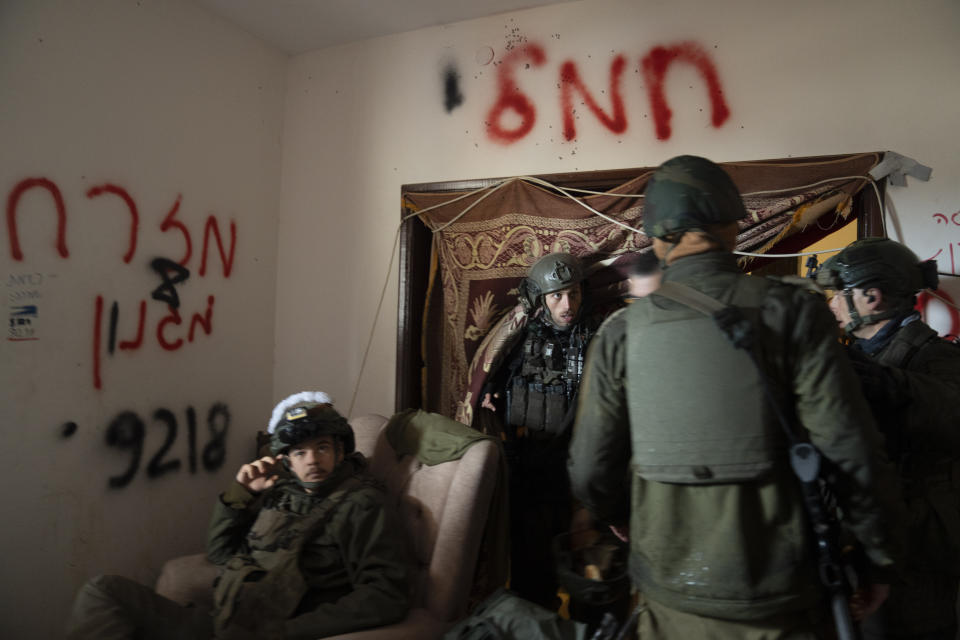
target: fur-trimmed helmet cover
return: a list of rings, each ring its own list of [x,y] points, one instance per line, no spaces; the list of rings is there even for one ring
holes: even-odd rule
[[[355,437],[352,428],[344,417],[333,408],[331,398],[323,392],[302,392],[293,395],[280,402],[274,409],[268,429],[271,436],[270,443],[271,454],[275,456],[284,453],[293,446],[309,439],[324,435],[332,436],[342,443],[344,455],[350,455],[355,449]]]

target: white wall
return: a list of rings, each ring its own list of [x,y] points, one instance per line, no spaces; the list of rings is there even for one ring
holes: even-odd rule
[[[253,447],[251,434],[266,421],[272,402],[273,314],[285,56],[186,2],[163,0],[65,2],[3,0],[0,9],[0,191],[8,213],[11,194],[29,178],[46,178],[60,190],[66,210],[66,258],[57,252],[54,198],[43,187],[25,190],[14,217],[24,259],[14,260],[7,225],[0,226],[0,309],[5,327],[0,347],[0,479],[5,498],[0,544],[5,551],[0,580],[0,636],[7,638],[56,638],[76,587],[96,573],[120,573],[151,584],[165,558],[201,549],[212,501]],[[182,199],[177,216],[193,240],[188,279],[177,287],[183,324],[163,324],[164,339],[180,348],[162,349],[156,331],[168,310],[150,294],[162,282],[149,264],[157,256],[179,262],[186,254],[185,237],[175,226],[163,233],[160,226],[179,195]],[[146,425],[140,467],[124,488],[109,488],[107,478],[124,474],[132,454],[105,443],[107,425],[123,411],[133,411]],[[225,278],[216,242],[210,242],[206,275],[199,275],[205,222],[212,214],[229,252],[231,221],[237,226],[231,275]],[[203,464],[203,451],[210,439],[208,411],[222,402],[231,415],[223,462],[208,456],[212,471]],[[180,460],[180,468],[150,478],[149,463],[163,443],[168,428],[153,416],[159,407],[171,411],[179,428],[164,461]],[[127,263],[131,216],[123,199],[111,193],[88,198],[88,189],[107,183],[126,190],[139,211],[136,251]],[[101,388],[94,386],[95,300],[104,299],[99,355]],[[192,343],[187,340],[191,316],[206,311],[209,295],[214,297],[211,334],[197,327]],[[24,305],[36,305],[36,316],[11,335],[9,322]],[[196,470],[189,465],[188,406],[196,413]],[[120,342],[135,341],[140,300],[146,304],[143,344],[122,351]],[[117,349],[107,352],[112,302],[118,302]],[[72,436],[61,435],[68,421],[78,426]]]
[[[960,273],[960,225],[933,216],[960,211],[960,155],[956,151],[956,106],[960,101],[960,5],[949,0],[915,2],[741,1],[717,3],[694,0],[588,0],[402,34],[301,55],[292,60],[288,72],[278,267],[276,395],[293,388],[324,388],[345,408],[353,393],[378,297],[386,275],[399,213],[401,184],[486,177],[654,165],[678,153],[696,153],[720,161],[805,156],[893,149],[935,168],[929,184],[910,179],[909,188],[890,188],[906,241],[924,259],[941,250],[941,271],[951,271],[948,242],[953,244]],[[698,43],[715,64],[730,115],[719,127],[712,126],[706,86],[690,65],[676,64],[667,75],[666,94],[673,112],[671,137],[658,140],[639,62],[652,48],[686,41]],[[620,135],[609,131],[577,99],[577,138],[564,141],[559,89],[561,64],[571,59],[602,107],[610,111],[609,70],[614,56],[623,53],[627,61],[621,84],[628,126]],[[538,111],[530,133],[506,145],[488,137],[484,123],[498,98],[498,73],[507,54],[525,44],[539,44],[546,60],[540,65],[525,59],[515,66],[516,83]],[[354,413],[393,411],[397,276],[394,268]],[[448,112],[444,108],[444,68],[450,63],[459,71],[463,105]],[[946,288],[959,300],[956,278]]]
[[[941,270],[950,271],[949,246],[960,264],[960,226],[950,219],[960,208],[960,160],[955,152],[955,116],[960,90],[960,7],[950,0],[863,2],[587,0],[404,34],[298,56],[291,60],[180,0],[100,0],[94,3],[6,0],[0,4],[0,183],[6,212],[15,188],[29,178],[46,178],[59,188],[65,205],[67,258],[57,254],[54,199],[42,187],[26,190],[15,216],[24,260],[14,260],[7,225],[0,225],[0,311],[6,324],[21,307],[33,304],[32,337],[21,331],[0,341],[0,481],[6,489],[7,522],[0,539],[6,554],[0,585],[0,636],[55,637],[70,598],[81,581],[97,573],[121,573],[150,584],[163,559],[200,548],[211,501],[249,450],[249,439],[278,397],[304,389],[325,389],[347,411],[393,248],[402,183],[653,165],[677,153],[697,153],[722,161],[894,149],[934,167],[933,181],[891,189],[905,240],[925,258],[941,250]],[[666,91],[673,113],[670,138],[658,140],[639,62],[653,47],[698,42],[716,67],[730,116],[717,127],[709,122],[710,103],[699,74],[680,63],[669,72]],[[149,296],[161,281],[148,265],[154,257],[182,260],[186,246],[178,228],[160,229],[178,194],[183,195],[178,216],[192,235],[191,278],[177,286],[184,325],[163,324],[167,341],[185,336],[190,319],[214,295],[213,331],[168,352],[156,336],[167,309]],[[498,73],[509,50],[536,43],[545,55],[543,65],[516,65],[516,83],[538,111],[530,133],[506,145],[490,139],[484,123],[498,98]],[[577,138],[563,140],[559,77],[562,63],[571,59],[601,105],[609,110],[608,76],[612,58],[622,52],[628,62],[621,81],[627,128],[617,135],[577,102]],[[394,269],[353,414],[393,411],[397,275]],[[126,470],[131,454],[105,444],[107,425],[124,410],[133,412],[147,424],[142,460],[128,485],[111,490],[107,479]],[[208,410],[221,401],[232,414],[224,464],[210,473],[202,464]],[[210,244],[206,276],[199,275],[204,223],[213,214],[229,247],[229,221],[236,222],[237,240],[231,276],[225,279],[215,243]],[[180,459],[181,468],[152,479],[149,461],[162,445],[166,428],[153,417],[158,407],[171,410],[180,429],[165,460]],[[141,216],[136,251],[127,264],[130,213],[117,195],[87,196],[89,188],[107,183],[127,190]],[[444,108],[444,68],[456,66],[463,104],[449,112]],[[189,468],[188,406],[197,416],[197,471]],[[118,346],[135,338],[139,301],[147,308],[143,343],[125,351]],[[118,301],[117,350],[108,354],[110,307]],[[94,387],[94,333],[100,327],[100,389]],[[100,325],[94,324],[97,295],[105,301]],[[78,427],[69,438],[60,434],[70,421]]]

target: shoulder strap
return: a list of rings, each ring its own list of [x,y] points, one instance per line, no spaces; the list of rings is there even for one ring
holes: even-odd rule
[[[303,530],[305,534],[299,541],[299,547],[305,543],[306,539],[310,537],[310,533],[326,522],[328,518],[343,501],[347,496],[357,490],[364,484],[361,480],[354,476],[348,478],[319,505],[307,516]]]
[[[659,295],[694,309],[709,317],[729,306],[712,297],[684,284],[672,281],[662,283],[652,294]]]

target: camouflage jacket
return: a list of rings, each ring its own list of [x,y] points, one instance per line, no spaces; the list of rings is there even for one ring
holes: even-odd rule
[[[207,557],[224,568],[215,590],[218,630],[240,625],[260,637],[315,639],[402,620],[408,608],[407,567],[403,542],[397,535],[398,528],[384,507],[384,495],[358,467],[363,466],[363,457],[356,453],[338,466],[336,472],[314,493],[307,493],[295,481],[283,481],[257,497],[235,482],[216,503],[208,532]],[[255,584],[260,593],[251,590]]]

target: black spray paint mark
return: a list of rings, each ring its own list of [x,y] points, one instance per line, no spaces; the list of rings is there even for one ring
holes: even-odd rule
[[[189,270],[174,261],[164,258],[154,258],[149,265],[159,275],[163,282],[152,292],[151,297],[156,300],[164,302],[174,309],[179,308],[179,296],[175,286],[187,280],[190,275]],[[171,278],[171,273],[175,274]]]
[[[110,317],[110,322],[108,340],[108,354],[113,355],[115,350],[118,318],[118,304],[115,300],[111,306]]]
[[[107,445],[112,447],[131,451],[131,457],[129,465],[124,473],[116,476],[112,476],[108,479],[108,483],[111,488],[121,488],[127,486],[136,474],[142,457],[145,428],[143,421],[133,411],[124,411],[116,416],[108,427],[105,436]]]
[[[139,471],[144,452],[147,424],[139,415],[132,411],[122,411],[111,421],[105,433],[106,444],[110,447],[129,452],[130,457],[127,468],[123,473],[108,478],[110,488],[122,488],[128,486]],[[146,472],[147,478],[154,479],[181,469],[182,461],[172,455],[172,449],[176,442],[179,431],[177,418],[173,411],[160,407],[152,413],[153,424],[165,428],[165,438],[148,462]],[[212,405],[207,415],[207,426],[209,437],[202,450],[200,457],[204,470],[214,472],[224,464],[226,457],[226,440],[231,420],[230,410],[226,404],[218,402]],[[185,411],[187,426],[187,467],[190,473],[196,473],[198,456],[196,410],[188,405]],[[71,422],[62,427],[65,438],[69,426],[75,424]]]
[[[64,424],[61,428],[61,436],[65,439],[70,437],[76,433],[78,426],[75,422],[71,421]]]
[[[455,108],[463,104],[464,98],[459,86],[460,75],[453,64],[449,64],[444,70],[444,106],[447,113],[451,113]]]

